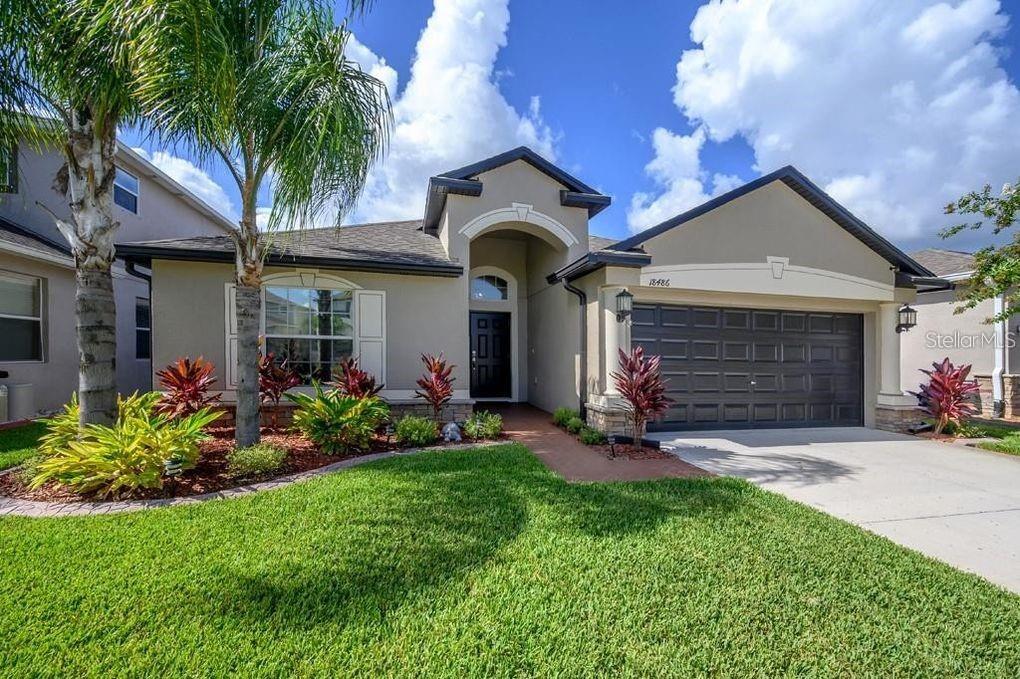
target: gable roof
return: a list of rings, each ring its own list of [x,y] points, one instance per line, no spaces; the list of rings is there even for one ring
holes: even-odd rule
[[[793,166],[788,165],[706,202],[701,205],[613,245],[612,250],[632,250],[649,240],[775,181],[781,181],[837,224],[907,275],[929,278],[934,276],[933,272],[901,251],[838,203]]]
[[[480,196],[483,187],[478,175],[518,161],[525,162],[562,185],[564,189],[560,191],[561,206],[586,208],[590,219],[611,204],[611,198],[597,191],[544,158],[527,146],[521,146],[480,161],[430,177],[425,211],[424,228],[428,230],[436,230],[448,194],[475,196]]]
[[[28,229],[0,217],[0,250],[7,250],[25,254],[56,263],[73,265],[73,260],[70,249],[66,244],[51,240]]]
[[[927,248],[909,254],[912,258],[939,276],[961,276],[973,272],[975,265],[975,259],[972,253],[935,248]]]
[[[305,265],[367,271],[444,276],[459,276],[464,268],[449,259],[439,239],[422,232],[420,220],[385,222],[351,226],[272,232],[266,263],[272,265]],[[229,236],[203,236],[190,238],[147,241],[117,245],[117,255],[127,260],[147,265],[153,258],[189,261],[234,262],[234,245]]]

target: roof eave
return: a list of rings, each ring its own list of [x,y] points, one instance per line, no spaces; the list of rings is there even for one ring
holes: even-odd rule
[[[605,250],[600,250],[587,253],[576,260],[556,271],[546,277],[547,282],[552,284],[561,280],[572,281],[607,266],[616,266],[628,268],[639,268],[650,264],[651,256],[647,254],[638,252],[613,252]]]
[[[401,262],[390,262],[374,260],[270,254],[266,259],[266,265],[289,266],[302,265],[341,270],[412,275],[447,277],[460,277],[463,273],[463,267],[455,264],[432,264]],[[149,267],[153,259],[218,263],[234,263],[234,256],[233,252],[127,245],[119,245],[116,250],[117,256],[129,261]]]

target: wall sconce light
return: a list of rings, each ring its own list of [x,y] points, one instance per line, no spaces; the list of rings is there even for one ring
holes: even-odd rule
[[[617,322],[622,322],[631,315],[633,306],[633,295],[626,290],[623,290],[616,295],[616,314]]]
[[[898,323],[895,329],[897,333],[901,333],[907,331],[916,326],[917,314],[916,310],[909,306],[909,304],[904,304],[900,309],[898,313]]]

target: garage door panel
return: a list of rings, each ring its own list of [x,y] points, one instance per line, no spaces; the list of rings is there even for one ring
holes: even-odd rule
[[[778,310],[734,309],[660,305],[635,305],[634,318],[651,319],[647,324],[633,326],[634,344],[642,346],[651,354],[661,355],[668,395],[677,401],[661,422],[651,424],[652,429],[696,429],[758,427],[860,425],[862,421],[862,379],[863,323],[860,315]]]

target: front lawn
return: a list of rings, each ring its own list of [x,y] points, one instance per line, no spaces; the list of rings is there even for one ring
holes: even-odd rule
[[[1014,430],[1000,437],[994,437],[998,440],[988,441],[984,441],[977,444],[980,448],[992,451],[1016,455],[1020,455],[1020,431]]]
[[[856,528],[735,479],[695,479],[619,484],[569,485],[547,471],[524,447],[509,445],[482,450],[430,453],[389,459],[279,490],[235,499],[126,515],[59,519],[0,518],[0,666],[10,675],[396,675],[619,675],[762,674],[1016,676],[1020,671],[1020,598]]]
[[[35,455],[35,447],[39,438],[46,432],[43,424],[35,422],[22,426],[4,430],[0,430],[0,471],[20,464],[25,460]]]

